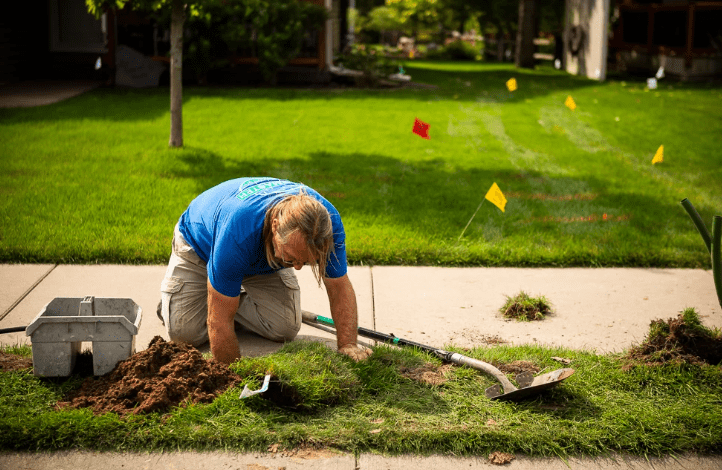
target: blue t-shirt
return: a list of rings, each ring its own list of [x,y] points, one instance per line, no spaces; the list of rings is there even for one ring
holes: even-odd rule
[[[314,190],[302,184],[273,178],[239,178],[222,183],[204,192],[194,199],[180,218],[179,230],[201,259],[207,263],[208,276],[213,288],[222,294],[231,297],[239,296],[243,279],[249,276],[276,272],[267,262],[262,232],[267,209],[289,195],[297,194],[302,190],[319,201],[329,212],[333,228],[334,248],[327,263],[325,277],[337,278],[347,274],[345,235],[340,215],[333,205]]]

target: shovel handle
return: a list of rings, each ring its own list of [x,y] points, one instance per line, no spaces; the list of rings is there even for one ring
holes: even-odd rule
[[[450,353],[433,347],[396,337],[392,335],[388,335],[364,328],[358,327],[358,334],[365,337],[400,346],[412,346],[433,353],[442,358],[454,363],[467,366],[483,372],[496,378],[502,385],[505,393],[509,393],[517,389],[500,370],[488,363],[456,353]],[[311,324],[319,324],[336,328],[332,319],[311,313],[312,312],[302,311],[302,318],[304,323]]]
[[[439,349],[394,336],[393,334],[386,334],[382,333],[362,327],[357,327],[357,332],[360,336],[393,345],[400,346],[411,346],[428,352],[435,353]],[[303,322],[312,325],[320,325],[335,328],[335,325],[332,319],[305,311],[302,311],[302,318]]]
[[[483,372],[496,378],[502,385],[505,394],[517,390],[517,389],[500,370],[490,364],[480,360],[475,359],[456,353],[452,353],[448,358],[448,360],[454,363],[467,366]]]

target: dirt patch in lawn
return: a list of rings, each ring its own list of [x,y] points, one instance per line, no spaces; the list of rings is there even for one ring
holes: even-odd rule
[[[28,369],[33,366],[32,358],[30,358],[2,351],[0,351],[0,372],[9,372]]]
[[[707,364],[718,365],[722,360],[722,333],[718,330],[712,330],[702,325],[696,312],[692,309],[687,309],[676,318],[670,318],[666,320],[653,320],[650,324],[649,334],[643,343],[630,349],[625,367],[627,369],[635,365],[643,364],[652,366],[669,363],[687,363],[700,365]]]
[[[167,342],[158,335],[151,340],[148,348],[119,363],[110,373],[100,377],[88,377],[79,388],[71,392],[57,404],[58,408],[91,408],[95,414],[114,412],[122,416],[130,413],[135,414],[154,412],[165,412],[176,406],[183,406],[193,403],[209,403],[226,390],[240,382],[242,378],[230,370],[226,365],[214,360],[205,360],[197,349],[185,343]]]
[[[529,372],[535,374],[539,372],[540,368],[532,362],[528,361],[519,360],[508,363],[504,363],[496,364],[494,365],[502,372],[506,374],[518,374],[522,372]]]
[[[452,366],[451,364],[446,364],[439,366],[427,363],[421,366],[412,368],[401,368],[400,372],[402,376],[428,385],[437,386],[446,383],[448,380],[447,376]]]

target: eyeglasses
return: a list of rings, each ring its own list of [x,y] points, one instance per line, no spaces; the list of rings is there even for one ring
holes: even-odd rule
[[[276,239],[275,244],[278,249],[278,253],[280,256],[283,265],[289,267],[304,266],[310,264],[307,262],[302,262],[298,260],[293,256],[289,256],[289,259],[286,259],[286,256],[283,243],[281,243],[280,239]]]

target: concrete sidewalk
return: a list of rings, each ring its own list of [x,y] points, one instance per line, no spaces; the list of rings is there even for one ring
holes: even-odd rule
[[[472,347],[499,340],[515,345],[533,343],[604,352],[621,351],[644,340],[651,320],[674,317],[686,307],[695,307],[708,327],[722,327],[722,310],[718,302],[711,272],[707,270],[611,268],[572,268],[564,269],[389,267],[350,267],[349,276],[356,291],[359,310],[359,325],[422,343],[440,347],[450,343],[463,347]],[[86,296],[131,298],[143,309],[142,322],[136,340],[136,350],[143,350],[156,334],[169,339],[155,313],[165,266],[107,265],[0,265],[0,328],[28,325],[47,303],[56,297],[82,297]],[[508,296],[513,296],[522,290],[534,296],[545,295],[557,312],[541,322],[519,322],[506,320],[497,312]],[[319,288],[310,270],[296,271],[302,291],[302,308],[321,315],[331,316],[324,288]],[[248,333],[240,337],[242,354],[259,355],[277,349],[279,345]],[[0,344],[30,343],[24,333],[0,335]],[[334,337],[304,324],[300,336]]]
[[[439,456],[418,457],[414,456],[390,457],[368,454],[358,456],[328,452],[315,453],[311,452],[285,456],[270,454],[241,454],[229,452],[172,452],[147,454],[139,453],[107,453],[65,451],[53,453],[20,453],[0,454],[0,470],[127,470],[132,469],[155,470],[329,470],[473,470],[499,468],[515,470],[719,470],[722,466],[722,458],[706,456],[686,455],[662,458],[650,458],[614,456],[595,459],[584,459],[572,458],[566,461],[556,458],[532,458],[518,456],[510,463],[501,466],[491,464],[486,457],[466,458]]]
[[[478,346],[502,340],[515,345],[532,343],[606,352],[621,351],[643,340],[651,320],[674,317],[687,306],[696,308],[706,326],[722,328],[722,309],[718,303],[711,272],[705,270],[610,268],[597,269],[577,268],[563,269],[385,267],[351,267],[348,271],[358,297],[359,325],[438,347],[451,343],[464,347]],[[82,297],[86,296],[130,298],[142,307],[143,315],[135,349],[144,350],[154,335],[169,339],[155,312],[166,266],[101,265],[0,265],[0,328],[28,325],[47,303],[56,297]],[[0,468],[58,469],[63,468],[125,468],[182,469],[186,468],[293,469],[319,468],[358,469],[399,469],[413,467],[420,469],[485,468],[492,466],[484,458],[418,457],[385,457],[370,455],[325,454],[301,457],[296,456],[215,453],[125,454],[76,452],[46,454],[13,453],[0,455]],[[573,459],[567,464],[558,459],[533,459],[519,457],[506,467],[513,469],[675,469],[679,468],[722,469],[722,457],[683,456],[649,461],[641,458]],[[497,312],[507,297],[517,294],[521,289],[534,296],[543,294],[553,303],[556,313],[541,322],[507,321]],[[297,272],[302,291],[302,308],[324,316],[330,316],[327,296],[314,280],[309,269]],[[267,354],[281,346],[249,333],[239,333],[242,355]],[[335,337],[304,324],[298,336],[335,345]],[[24,333],[0,334],[0,345],[30,343]]]

